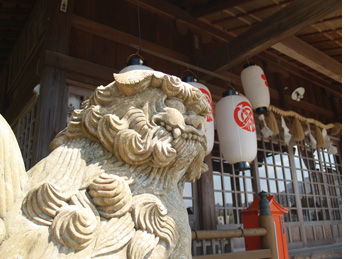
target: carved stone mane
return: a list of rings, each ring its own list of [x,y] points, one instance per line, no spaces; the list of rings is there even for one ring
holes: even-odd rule
[[[206,151],[205,116],[211,112],[208,103],[200,91],[176,77],[153,71],[136,71],[114,75],[115,81],[106,86],[99,86],[89,99],[83,103],[82,108],[74,111],[66,128],[58,134],[51,144],[52,153],[32,168],[28,173],[27,187],[17,192],[19,197],[13,205],[8,207],[2,217],[6,226],[6,239],[0,247],[0,258],[108,258],[191,258],[191,236],[187,213],[183,205],[182,193],[185,181],[194,181],[208,168],[203,162]]]

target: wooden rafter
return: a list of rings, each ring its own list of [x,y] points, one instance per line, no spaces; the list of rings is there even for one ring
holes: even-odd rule
[[[334,30],[332,29],[320,31],[311,32],[307,33],[303,33],[298,36],[305,37],[316,35],[319,35],[321,33],[329,33],[334,32],[341,36],[342,34],[342,29],[341,27],[339,28],[335,28]]]
[[[233,8],[235,6],[244,4],[252,1],[254,0],[224,0],[222,1],[210,1],[205,4],[198,7],[194,10],[192,12],[193,16],[197,18],[221,11],[225,9]]]
[[[228,31],[227,33],[201,20],[194,18],[191,14],[186,11],[179,8],[171,3],[166,1],[152,0],[126,0],[145,9],[153,11],[169,17],[173,17],[187,26],[192,30],[196,32],[200,32],[202,35],[206,35],[214,37],[223,42],[233,38],[238,35],[231,36]],[[312,81],[317,85],[324,86],[324,79],[319,78],[315,80],[315,77]],[[272,53],[265,51],[265,56],[271,56]],[[319,21],[322,17],[320,18],[314,20]],[[222,54],[223,58],[227,56]],[[206,76],[205,80],[210,77]],[[333,9],[339,8],[338,6]],[[327,18],[323,20],[330,19]],[[250,39],[253,37],[249,37]],[[269,48],[270,46],[266,47]],[[322,1],[318,0],[316,1]],[[228,60],[225,61],[228,62]],[[313,78],[313,76],[310,77]]]
[[[254,15],[254,16],[259,12],[276,9],[278,8],[282,8],[291,3],[291,0],[280,2],[279,5],[275,4],[270,5],[255,9],[255,10],[240,13],[235,16],[231,16],[224,18],[219,19],[211,22],[214,24],[221,24],[225,22],[229,22],[237,20],[235,19],[243,18]],[[235,8],[238,9],[238,7]],[[242,9],[241,7],[240,9]]]
[[[334,59],[323,53],[296,37],[292,36],[272,46],[273,48],[286,55],[298,61],[303,64],[307,65],[308,67],[312,68],[321,73],[328,76],[336,81],[341,82],[342,80],[341,74],[342,72],[342,65]]]
[[[341,73],[342,69],[342,65],[338,62],[301,40],[296,37],[292,36],[274,45],[271,47],[309,67],[314,69],[319,72],[332,78],[336,81],[341,82],[342,80]],[[328,33],[323,32],[319,30],[321,34],[328,38],[326,41],[330,39],[341,47],[341,42],[336,41],[333,37],[329,36]],[[249,15],[258,21],[262,21],[260,18],[252,14],[247,14]],[[317,25],[310,25],[317,30],[318,30]],[[323,20],[330,20],[330,18]],[[235,7],[239,9],[241,8]]]
[[[309,25],[338,10],[341,8],[341,0],[331,0],[327,1],[321,0],[296,0],[296,1],[257,24],[250,29],[233,40],[226,46],[216,49],[201,60],[200,65],[206,69],[214,71],[224,70],[233,66],[248,58],[253,56],[259,53],[286,38],[292,35],[304,27]],[[223,55],[229,51],[230,59],[228,59],[227,55]]]

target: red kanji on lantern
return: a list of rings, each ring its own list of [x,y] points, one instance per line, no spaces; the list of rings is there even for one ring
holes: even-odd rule
[[[266,76],[263,74],[261,74],[261,77],[264,81],[266,86],[268,87],[268,82],[267,84]]]
[[[211,114],[207,116],[207,122],[212,122],[213,120],[214,113],[213,110],[212,100],[209,92],[202,88],[199,88],[199,89],[205,96],[207,100],[211,107]]]
[[[236,107],[234,111],[234,118],[238,126],[245,130],[249,131],[250,132],[254,132],[255,130],[255,123],[253,113],[251,106],[248,102],[244,101],[242,102],[240,102]]]

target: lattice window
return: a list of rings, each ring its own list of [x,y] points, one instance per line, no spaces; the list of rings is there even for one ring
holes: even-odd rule
[[[28,109],[24,114],[24,115],[19,118],[17,131],[16,135],[20,149],[21,149],[22,154],[26,170],[28,170],[32,167],[34,162],[33,159],[33,148],[34,134],[36,119],[36,100]]]
[[[284,215],[286,222],[291,222],[298,221],[296,202],[296,198],[292,178],[288,150],[283,140],[278,136],[266,138],[265,139],[258,135],[258,151],[257,155],[260,189],[274,195],[279,204],[289,209],[289,213]]]
[[[323,149],[314,150],[304,143],[304,140],[294,145],[294,162],[296,167],[296,171],[301,200],[302,207],[303,221],[310,221],[341,220],[341,168],[340,157],[337,155],[331,155],[327,153],[327,150]]]
[[[192,243],[192,256],[197,256],[213,254],[213,255],[217,254],[221,254],[228,253],[232,251],[231,243],[232,239],[230,238],[216,238],[218,239],[204,240],[193,240]]]
[[[195,209],[194,206],[194,201],[193,188],[193,184],[190,182],[185,182],[185,184],[183,194],[184,205],[188,212],[188,214],[194,214]]]
[[[253,187],[253,177],[251,169],[245,170],[240,170],[236,169],[224,159],[220,152],[219,142],[215,140],[215,143],[212,154],[213,166],[213,173],[214,193],[216,210],[217,222],[219,225],[228,224],[241,224],[242,222],[241,212],[249,206],[253,201],[255,193]]]
[[[336,155],[328,154],[326,149],[319,149],[319,155],[322,156],[323,164],[322,162],[323,167],[323,171],[325,175],[325,180],[330,199],[331,215],[332,220],[342,220],[342,213],[341,209],[342,203],[342,174],[340,156]]]

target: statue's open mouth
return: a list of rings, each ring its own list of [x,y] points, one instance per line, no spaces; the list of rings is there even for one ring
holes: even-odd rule
[[[165,133],[160,133],[165,135],[163,136],[165,137],[170,134],[173,138],[172,142],[173,146],[176,141],[181,139],[186,141],[191,140],[193,140],[200,143],[204,149],[208,149],[207,148],[206,136],[199,131],[194,128],[194,127],[187,125],[185,125],[184,129],[182,129],[178,127],[174,127],[174,128],[167,123],[163,121],[160,121],[159,124],[160,125],[166,130]],[[155,135],[159,134],[158,131]],[[161,134],[159,137],[163,137]],[[159,121],[155,121],[156,123]]]
[[[178,112],[174,109],[166,107],[164,112],[157,114],[152,117],[152,120],[154,124],[162,126],[167,132],[171,132],[171,134],[175,142],[179,139],[186,140],[193,140],[199,142],[206,151],[207,145],[205,133],[205,121],[203,117],[195,115],[184,116]]]

